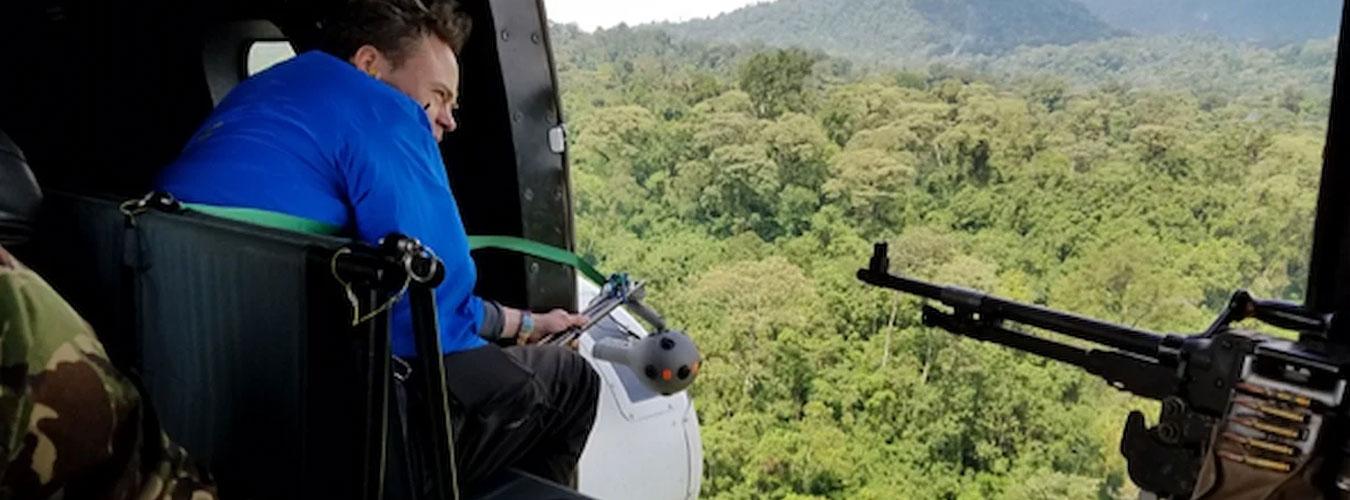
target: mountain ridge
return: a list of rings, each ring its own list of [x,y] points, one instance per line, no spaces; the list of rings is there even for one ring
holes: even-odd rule
[[[873,60],[912,58],[918,60],[967,54],[1002,54],[1022,46],[1061,45],[1105,39],[1126,34],[1101,20],[1083,5],[1070,0],[1024,0],[1014,5],[998,0],[780,0],[748,6],[712,18],[642,25],[639,29],[660,29],[678,37],[705,41],[742,44],[756,41],[772,46],[792,46]]]
[[[1279,0],[1076,0],[1106,22],[1125,30],[1142,35],[1214,34],[1237,40],[1270,45],[1293,43],[1336,35],[1340,18],[1341,0],[1301,0],[1293,2]]]

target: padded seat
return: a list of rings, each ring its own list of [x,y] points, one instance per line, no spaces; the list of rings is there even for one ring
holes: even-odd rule
[[[226,498],[357,498],[364,461],[378,457],[362,449],[364,414],[363,352],[358,333],[348,325],[351,309],[330,270],[330,257],[350,240],[274,228],[192,212],[172,214],[152,210],[136,217],[136,229],[128,229],[119,201],[57,192],[46,197],[34,242],[33,266],[95,327],[115,363],[137,373],[167,433],[213,471]],[[511,469],[493,478],[480,494],[482,498],[586,498],[573,491]],[[385,480],[397,489],[398,473],[391,467]],[[400,439],[392,424],[388,439]]]

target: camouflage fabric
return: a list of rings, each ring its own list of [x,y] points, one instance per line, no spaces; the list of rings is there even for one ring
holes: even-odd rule
[[[183,450],[169,441],[146,408],[136,387],[113,367],[89,325],[37,275],[21,266],[0,249],[0,498],[193,499],[215,499],[214,488],[201,472],[190,466]]]

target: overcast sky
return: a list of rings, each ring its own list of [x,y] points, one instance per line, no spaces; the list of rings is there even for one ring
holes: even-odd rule
[[[677,21],[712,16],[754,3],[762,3],[766,0],[545,0],[546,10],[551,21],[562,23],[575,23],[585,30],[593,30],[598,27],[612,27],[622,22],[631,25],[664,20]]]

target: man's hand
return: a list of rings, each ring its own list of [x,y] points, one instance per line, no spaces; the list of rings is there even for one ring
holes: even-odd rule
[[[585,325],[587,321],[584,315],[570,313],[562,309],[555,309],[547,313],[533,314],[534,330],[528,338],[522,339],[524,344],[532,344],[573,327],[580,327]]]

